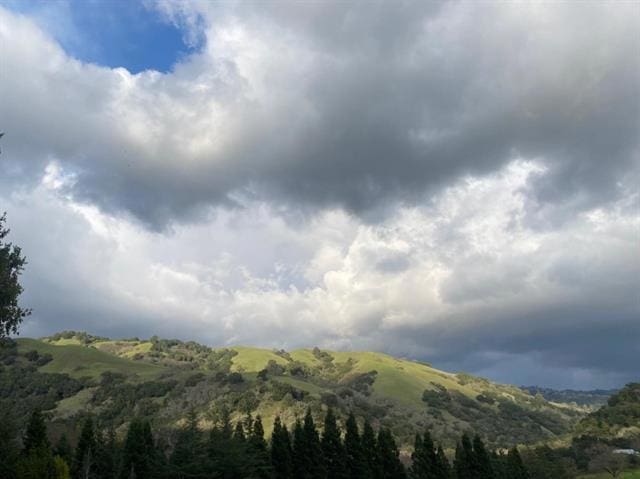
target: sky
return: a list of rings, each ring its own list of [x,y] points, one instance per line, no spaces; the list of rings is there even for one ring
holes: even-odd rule
[[[21,336],[41,336],[69,328],[112,337],[153,336],[190,339],[213,346],[244,345],[290,349],[315,346],[343,350],[373,350],[431,362],[437,368],[481,375],[500,382],[576,389],[613,388],[640,377],[640,6],[633,2],[376,2],[34,1],[0,1],[0,131],[4,131],[0,161],[0,209],[8,214],[9,237],[27,256],[22,304],[34,310],[22,327]]]

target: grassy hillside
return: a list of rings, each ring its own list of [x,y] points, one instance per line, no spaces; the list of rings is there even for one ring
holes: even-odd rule
[[[568,406],[557,406],[512,386],[500,385],[468,375],[444,372],[425,364],[373,352],[339,352],[305,349],[288,352],[246,347],[215,349],[197,343],[155,338],[113,340],[83,333],[65,332],[41,340],[21,339],[0,354],[0,380],[10,385],[18,376],[25,385],[15,394],[11,386],[3,390],[0,383],[0,400],[20,404],[17,394],[33,402],[42,400],[44,392],[33,388],[33,384],[47,379],[55,383],[57,392],[47,392],[47,405],[58,422],[71,421],[90,410],[102,421],[124,425],[133,415],[153,417],[158,426],[177,424],[193,409],[204,426],[210,424],[221,410],[228,409],[237,418],[248,413],[262,415],[267,433],[276,414],[290,424],[309,407],[319,418],[331,406],[342,420],[353,411],[361,421],[366,416],[374,423],[391,427],[400,439],[409,443],[416,432],[429,428],[434,435],[451,446],[463,431],[480,432],[490,444],[503,446],[559,438],[566,434],[584,414]]]
[[[85,377],[97,378],[106,371],[117,372],[143,380],[156,377],[162,372],[162,368],[151,364],[133,361],[105,353],[97,349],[80,345],[77,341],[67,341],[54,344],[27,338],[17,339],[18,352],[23,353],[34,350],[43,355],[50,354],[53,359],[38,370],[44,373],[63,373],[75,378]]]
[[[640,383],[630,383],[609,398],[606,406],[590,414],[580,421],[576,428],[576,434],[595,437],[606,439],[634,440],[634,447],[640,448]]]
[[[590,390],[584,391],[567,389],[563,390],[559,390],[548,388],[544,388],[536,386],[523,386],[522,389],[532,395],[541,394],[546,400],[557,403],[562,403],[573,404],[584,407],[588,410],[594,411],[606,404],[609,397],[616,393],[618,390]]]

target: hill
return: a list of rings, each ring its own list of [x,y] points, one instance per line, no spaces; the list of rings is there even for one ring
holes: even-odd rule
[[[601,389],[593,390],[577,390],[567,389],[561,390],[549,388],[545,388],[536,386],[522,386],[522,389],[532,395],[541,394],[546,400],[557,403],[572,404],[590,409],[594,411],[606,404],[609,398],[619,390],[605,390]]]
[[[576,426],[576,435],[588,436],[607,440],[622,447],[633,447],[640,450],[640,383],[630,383],[609,398],[606,405],[582,419]]]
[[[551,403],[540,396],[533,396],[517,387],[498,384],[466,374],[440,371],[427,364],[373,352],[337,352],[312,349],[277,351],[247,347],[215,349],[197,343],[156,338],[112,340],[83,333],[67,332],[44,338],[5,341],[0,348],[0,401],[25,415],[29,407],[39,405],[50,412],[53,422],[64,428],[90,410],[102,422],[122,426],[135,416],[152,417],[157,427],[171,427],[182,421],[191,410],[195,412],[205,428],[226,408],[236,416],[261,414],[268,429],[277,413],[290,424],[309,407],[319,417],[331,406],[342,420],[352,410],[360,420],[366,416],[375,423],[389,427],[402,442],[409,443],[416,432],[429,428],[434,436],[452,446],[463,431],[479,432],[491,445],[505,446],[563,437],[584,414],[579,408]]]

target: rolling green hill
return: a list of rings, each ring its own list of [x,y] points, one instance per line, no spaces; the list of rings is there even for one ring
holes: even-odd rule
[[[75,378],[87,377],[98,378],[105,371],[118,372],[139,380],[151,379],[163,372],[163,368],[159,366],[131,360],[103,352],[95,348],[82,346],[79,342],[65,341],[50,343],[26,338],[16,340],[18,352],[23,353],[34,350],[41,355],[49,354],[53,359],[38,370],[44,373],[63,373]]]
[[[4,344],[0,350],[0,401],[9,402],[19,408],[46,399],[45,403],[54,420],[63,423],[73,421],[89,410],[104,422],[122,426],[134,416],[151,416],[158,425],[173,426],[194,410],[205,428],[222,409],[230,410],[236,418],[249,413],[262,415],[268,433],[275,414],[290,424],[309,407],[319,418],[329,406],[343,419],[352,410],[361,420],[366,416],[375,424],[389,426],[402,441],[409,443],[416,432],[429,428],[434,436],[451,445],[465,431],[480,432],[491,445],[504,446],[563,437],[585,413],[565,405],[556,405],[513,386],[501,385],[466,374],[455,374],[438,370],[426,364],[372,352],[339,352],[305,349],[288,352],[246,347],[215,349],[197,343],[153,338],[146,340],[136,338],[117,340],[92,336],[86,333],[66,332],[38,340],[22,339]],[[44,381],[54,384],[45,390],[33,385]],[[20,377],[20,388],[6,386]]]
[[[640,383],[630,383],[609,398],[605,406],[583,418],[576,426],[576,434],[612,440],[623,441],[623,440],[632,441],[631,446],[640,450]]]

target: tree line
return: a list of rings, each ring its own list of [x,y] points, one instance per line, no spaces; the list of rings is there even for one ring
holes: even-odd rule
[[[45,417],[37,410],[31,414],[20,446],[7,426],[10,421],[7,417],[0,427],[0,477],[7,479],[239,479],[247,478],[274,479],[528,479],[529,475],[516,447],[505,453],[489,452],[480,437],[463,435],[450,462],[441,445],[435,445],[428,431],[416,436],[409,466],[403,464],[396,441],[389,429],[381,428],[376,432],[367,420],[360,429],[353,413],[349,415],[342,430],[333,411],[329,408],[320,434],[309,409],[289,430],[279,417],[275,418],[270,440],[266,441],[261,417],[248,417],[233,423],[228,412],[223,410],[217,423],[208,433],[199,428],[196,413],[190,413],[185,422],[169,439],[155,438],[149,420],[136,418],[130,423],[125,437],[120,441],[113,428],[98,428],[90,415],[85,420],[74,449],[64,433],[53,447],[49,442]]]

